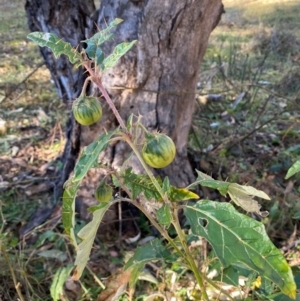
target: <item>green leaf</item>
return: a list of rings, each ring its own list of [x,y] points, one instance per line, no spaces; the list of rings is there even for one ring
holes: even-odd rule
[[[69,265],[65,267],[60,267],[56,272],[53,278],[50,289],[50,293],[53,300],[54,301],[59,301],[64,294],[63,295],[63,290],[64,284],[67,279],[68,278],[73,267],[72,265]]]
[[[90,168],[94,166],[95,162],[97,162],[100,152],[104,150],[107,146],[112,136],[118,131],[119,131],[119,127],[113,131],[106,133],[101,134],[100,136],[89,145],[85,147],[74,169],[74,174],[72,178],[72,182],[74,182],[81,181],[84,177]]]
[[[192,192],[185,188],[177,188],[173,186],[170,187],[170,192],[168,193],[168,197],[170,201],[175,202],[188,200],[193,199],[199,199],[200,197],[196,194],[193,192]]]
[[[158,209],[156,213],[157,213],[157,218],[160,224],[169,227],[171,223],[171,212],[170,205],[166,204],[163,204],[161,208]]]
[[[131,269],[130,280],[129,284],[131,288],[135,285],[138,279],[140,274],[144,268],[145,264],[145,263],[142,262],[142,263],[134,265]]]
[[[74,173],[72,177],[65,183],[64,188],[62,210],[62,220],[64,228],[67,234],[71,239],[76,247],[76,241],[74,232],[75,220],[75,200],[78,189],[82,180],[90,168],[94,166],[98,159],[100,152],[105,149],[108,144],[110,139],[119,129],[118,128],[113,131],[100,135],[99,138],[92,143],[84,149],[74,169]]]
[[[86,210],[91,213],[92,213],[100,209],[101,209],[107,205],[107,202],[102,202],[104,203],[100,203],[96,205],[92,206],[91,206]]]
[[[217,203],[209,200],[205,200],[192,205],[187,205],[185,211],[186,215],[190,222],[192,233],[206,238],[212,246],[217,256],[225,268],[235,264],[243,264],[249,269],[255,271],[260,275],[274,282],[282,291],[285,294],[292,298],[296,297],[296,286],[294,281],[292,272],[284,257],[281,253],[272,243],[267,235],[263,224],[237,212],[231,204],[225,203]]]
[[[90,41],[94,41],[94,45],[95,43],[98,47],[106,41],[112,38],[113,36],[110,32],[112,28],[116,27],[119,24],[123,22],[123,20],[119,18],[116,18],[104,29],[96,33],[90,38],[82,41],[88,44]]]
[[[300,172],[300,160],[299,160],[295,162],[289,169],[285,178],[286,179],[290,178],[290,177],[299,172]]]
[[[217,276],[214,280],[219,281],[221,281],[225,283],[230,284],[234,286],[238,287],[239,283],[239,274],[237,270],[232,266],[230,266],[222,270],[221,275]]]
[[[171,187],[170,182],[168,177],[166,176],[164,179],[162,186],[162,189],[165,194],[169,195],[171,192]]]
[[[112,175],[112,178],[113,186],[117,187],[116,188],[121,186],[121,185],[118,179],[115,175]]]
[[[133,199],[136,199],[142,192],[148,201],[149,200],[153,199],[157,200],[161,200],[162,198],[161,196],[153,184],[149,176],[145,175],[137,175],[133,173],[131,168],[127,168],[122,176],[121,174],[122,178],[123,176],[124,184],[131,190]],[[161,185],[161,181],[160,178],[157,178],[158,181]]]
[[[57,58],[62,54],[66,55],[69,59],[72,64],[76,64],[78,66],[81,64],[82,60],[80,53],[75,49],[71,46],[71,44],[62,40],[57,36],[56,35],[51,33],[37,32],[31,32],[26,38],[30,39],[40,46],[43,47],[45,46],[51,49],[55,57],[56,58]]]
[[[129,51],[136,42],[136,40],[135,40],[131,42],[124,42],[116,46],[113,51],[109,56],[104,59],[101,65],[101,72],[103,72],[108,69],[114,67],[120,58]]]
[[[67,234],[71,239],[74,245],[76,246],[76,240],[74,232],[75,218],[75,200],[78,188],[80,183],[76,182],[77,183],[73,183],[69,180],[65,183],[64,187],[62,207],[62,220],[64,228]]]
[[[249,212],[253,212],[258,214],[262,216],[266,216],[266,213],[260,211],[261,205],[259,203],[252,198],[256,196],[269,200],[270,200],[269,196],[262,191],[256,189],[250,186],[241,185],[234,183],[233,183],[229,185],[228,189],[228,193],[233,202],[237,205],[241,207],[246,211]]]
[[[96,40],[93,38],[91,38],[91,39],[83,41],[83,42],[87,43],[87,47],[85,50],[85,51],[90,59],[95,61],[97,66],[101,65],[104,59],[104,54],[102,50],[99,46],[102,43],[98,44],[98,40]],[[114,36],[111,34],[104,37],[108,40],[112,38]]]
[[[295,298],[291,299],[293,298],[290,298],[283,294],[280,294],[275,297],[271,299],[268,300],[281,301],[300,301],[300,293],[297,293]]]
[[[107,211],[112,203],[106,203],[102,208],[97,210],[93,212],[93,216],[92,221],[85,226],[78,232],[78,236],[82,241],[80,242],[76,251],[77,251],[75,263],[76,268],[72,277],[74,280],[78,280],[81,276],[84,269],[89,259],[90,254],[98,228],[106,211]]]
[[[198,175],[198,176],[195,182],[191,184],[187,187],[189,189],[194,187],[198,185],[215,189],[219,190],[219,191],[224,197],[227,193],[228,187],[230,183],[221,181],[214,180],[213,178],[197,170],[196,171]]]
[[[157,238],[146,244],[138,248],[137,248],[133,256],[129,259],[125,265],[124,269],[127,270],[127,269],[132,268],[137,265],[141,266],[141,264],[145,264],[148,262],[155,260],[159,260],[164,259],[170,256],[171,254],[167,249],[166,247],[162,245],[161,241]]]
[[[87,45],[87,49],[86,47],[85,51],[89,57],[91,59],[95,61],[97,66],[100,66],[104,59],[104,54],[100,47],[103,43],[113,38],[113,34],[110,33],[110,30],[114,27],[121,23],[124,20],[116,18],[114,21],[110,23],[108,27],[101,31],[96,33],[95,35],[88,39],[81,41],[86,43]]]

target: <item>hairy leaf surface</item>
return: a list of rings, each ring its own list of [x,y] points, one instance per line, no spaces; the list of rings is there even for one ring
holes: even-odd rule
[[[133,173],[131,168],[128,168],[122,176],[124,181],[124,184],[131,190],[133,199],[135,199],[142,193],[143,193],[147,200],[155,199],[156,200],[161,200],[162,198],[150,179],[149,176],[145,175],[138,175],[134,173]],[[161,185],[161,181],[160,178],[157,178],[157,180]]]
[[[69,59],[72,64],[76,64],[77,68],[79,66],[82,60],[80,53],[75,49],[71,46],[71,44],[62,40],[57,36],[56,35],[51,33],[37,32],[31,32],[26,38],[30,39],[40,46],[43,47],[45,46],[51,49],[55,57],[56,58],[57,58],[62,54],[66,55]]]
[[[205,200],[192,205],[188,205],[184,211],[190,222],[192,233],[206,238],[210,243],[221,262],[224,267],[239,263],[256,272],[260,275],[272,281],[287,295],[293,299],[296,295],[296,287],[291,270],[284,257],[276,247],[272,243],[267,235],[263,224],[237,212],[231,204],[225,203],[217,203],[209,200]]]

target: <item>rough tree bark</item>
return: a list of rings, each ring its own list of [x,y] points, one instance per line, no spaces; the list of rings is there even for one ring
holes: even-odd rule
[[[75,47],[79,46],[81,41],[85,39],[90,29],[92,22],[92,17],[96,9],[93,0],[51,0],[47,1],[39,0],[26,0],[25,5],[29,29],[33,32],[36,31],[51,32],[69,42]],[[44,59],[54,81],[59,96],[71,109],[71,102],[79,96],[86,76],[82,68],[75,70],[65,56],[61,56],[56,60],[53,55],[52,51],[46,47],[42,47],[40,51],[43,58]],[[57,188],[56,198],[60,198],[62,194],[63,184],[66,181],[73,169],[80,150],[80,144],[81,126],[76,122],[74,118],[70,115],[67,125],[66,135],[67,140],[62,158],[64,166]]]
[[[172,137],[176,145],[177,153],[175,161],[165,169],[156,172],[162,176],[168,175],[172,183],[180,187],[187,185],[194,177],[193,172],[187,158],[187,144],[189,131],[193,114],[196,84],[199,76],[199,68],[207,46],[209,35],[218,23],[223,12],[223,6],[220,0],[102,0],[100,8],[96,13],[92,1],[76,0],[51,0],[47,1],[37,0],[26,0],[26,8],[30,29],[52,32],[70,42],[75,46],[82,40],[94,33],[95,27],[91,21],[91,14],[99,29],[103,28],[115,18],[120,18],[125,21],[116,28],[114,40],[104,45],[104,52],[109,53],[116,44],[125,41],[138,40],[137,45],[124,57],[120,61],[117,66],[107,72],[103,76],[103,82],[124,120],[132,113],[143,116],[142,122],[148,129],[161,131]],[[90,143],[104,128],[108,130],[116,126],[116,120],[104,103],[104,117],[98,124],[87,127],[80,127],[71,119],[68,129],[68,140],[64,155],[65,165],[65,170],[62,181],[66,179],[74,163],[80,147]],[[41,51],[54,80],[60,96],[66,101],[75,99],[82,85],[84,77],[82,70],[75,72],[63,57],[56,61],[45,47]],[[124,143],[118,143],[105,152],[103,159],[114,167],[119,168],[126,158],[130,150]],[[135,172],[141,172],[141,167],[133,157],[132,162]],[[88,196],[93,181],[88,181],[84,190]]]

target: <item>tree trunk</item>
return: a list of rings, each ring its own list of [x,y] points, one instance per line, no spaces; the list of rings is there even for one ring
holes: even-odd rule
[[[120,18],[124,20],[114,31],[114,39],[104,45],[103,51],[108,54],[116,44],[125,41],[139,40],[129,52],[114,68],[107,71],[102,78],[104,86],[108,91],[124,120],[128,118],[131,113],[142,117],[142,123],[149,129],[154,131],[158,130],[167,134],[174,140],[177,150],[177,155],[174,162],[164,169],[155,172],[161,176],[169,176],[171,183],[179,187],[185,186],[195,178],[187,157],[187,142],[194,109],[195,91],[198,78],[200,65],[206,49],[210,33],[218,23],[223,12],[223,6],[220,0],[102,0],[101,5],[95,20],[99,28],[105,28],[114,18]],[[26,0],[26,7],[30,29],[52,32],[76,46],[80,41],[85,39],[85,27],[90,26],[90,36],[94,33],[95,27],[87,24],[94,24],[86,21],[94,10],[93,1],[60,0],[56,1]],[[66,161],[65,170],[62,181],[66,180],[78,152],[80,142],[81,147],[88,144],[103,131],[116,127],[116,121],[108,106],[104,104],[104,116],[98,124],[87,127],[81,127],[72,120],[69,124],[68,139],[64,157]],[[83,82],[84,76],[82,69],[75,72],[63,56],[55,62],[49,50],[43,48],[42,53],[54,79],[60,96],[66,101],[75,99],[79,92]],[[108,149],[101,157],[115,168],[119,168],[126,159],[130,151],[126,145],[121,142]],[[94,181],[86,181],[81,195],[85,197],[89,196]],[[142,172],[140,165],[134,157],[130,162],[136,172]],[[95,179],[98,173],[91,171],[91,177]]]
[[[125,21],[115,29],[113,41],[104,45],[104,51],[109,53],[115,45],[124,41],[138,40],[137,45],[120,61],[118,65],[104,74],[103,83],[116,104],[123,119],[127,120],[131,112],[137,116],[142,115],[142,122],[150,130],[156,130],[166,133],[174,140],[177,150],[177,155],[175,161],[165,169],[157,171],[159,175],[164,176],[168,175],[173,184],[182,187],[190,183],[194,178],[193,172],[187,158],[187,141],[193,115],[196,85],[198,80],[200,65],[206,49],[210,33],[217,24],[223,11],[221,0],[137,0],[102,0],[97,22],[99,29],[103,28],[115,18],[120,18]],[[129,151],[123,143],[119,143],[115,148],[114,155],[111,161],[113,166],[118,168],[126,158]],[[136,172],[142,171],[138,162],[134,161],[133,166]],[[82,129],[82,135],[92,132],[89,128]],[[102,130],[99,126],[94,131]]]
[[[36,31],[51,32],[71,43],[72,46],[77,47],[82,40],[86,39],[86,34],[91,26],[92,22],[91,18],[95,10],[94,0],[51,0],[47,1],[39,0],[26,0],[25,7],[29,28],[32,32]],[[56,60],[53,55],[52,51],[46,47],[42,47],[40,51],[44,59],[54,81],[59,97],[70,107],[71,102],[79,96],[86,76],[82,68],[75,70],[68,60],[66,56],[61,56]],[[73,116],[70,116],[67,125],[67,140],[62,158],[64,166],[58,185],[56,198],[60,198],[62,193],[63,183],[66,181],[73,169],[80,150],[80,138],[81,128],[79,124],[74,120]]]

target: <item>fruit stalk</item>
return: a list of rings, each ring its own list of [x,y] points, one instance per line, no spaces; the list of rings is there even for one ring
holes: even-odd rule
[[[88,63],[85,63],[84,66],[87,70],[89,72],[91,80],[94,82],[99,89],[102,94],[103,95],[114,114],[118,121],[121,127],[124,131],[125,133],[129,134],[124,122],[114,104],[110,97],[106,91],[102,84],[101,79],[94,71]]]

